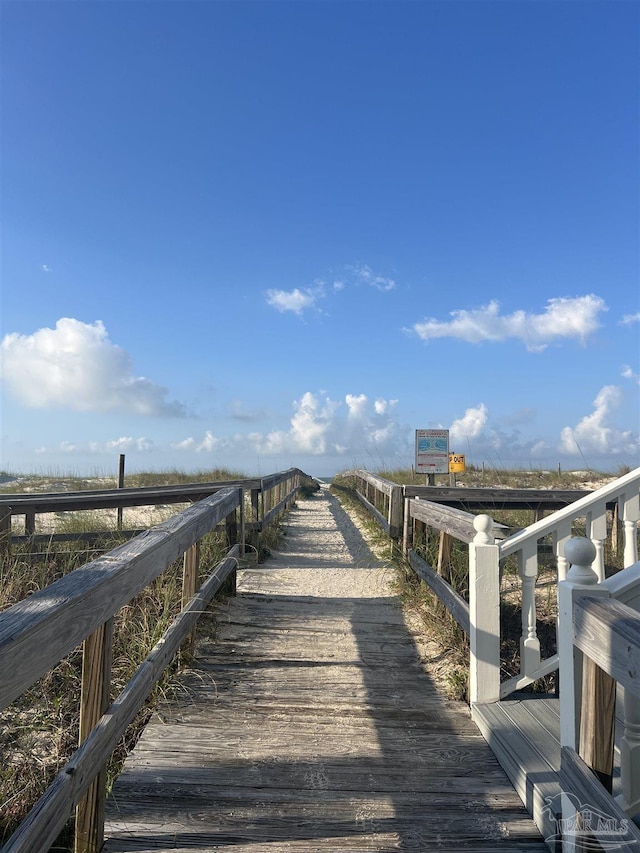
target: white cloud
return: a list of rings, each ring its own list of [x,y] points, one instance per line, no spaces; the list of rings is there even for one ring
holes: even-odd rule
[[[552,342],[570,338],[583,340],[599,327],[598,314],[608,309],[600,297],[592,294],[574,298],[551,298],[542,314],[533,314],[520,310],[508,315],[501,315],[499,303],[495,300],[477,309],[451,311],[452,321],[442,322],[432,319],[427,319],[414,325],[412,329],[424,342],[435,338],[452,337],[471,343],[504,341],[511,338],[523,341],[529,351],[542,351]]]
[[[640,322],[640,312],[634,313],[636,314],[624,315],[621,321],[621,324],[626,325],[630,325],[637,322]]]
[[[271,289],[267,290],[267,303],[272,307],[281,312],[290,311],[300,316],[305,309],[312,307],[316,303],[317,294],[309,290],[301,291],[298,287],[290,291]]]
[[[100,320],[89,325],[73,318],[61,318],[54,329],[43,328],[31,335],[7,334],[0,345],[2,357],[2,379],[13,396],[28,407],[43,409],[54,407],[82,411],[104,411],[120,410],[142,415],[182,416],[184,412],[181,404],[166,402],[167,390],[146,377],[135,377],[132,373],[132,361],[127,352],[110,341],[105,327]]]
[[[48,265],[44,264],[41,266],[41,270],[46,273],[48,273],[52,271],[50,267]]]
[[[347,265],[345,268],[346,276],[325,280],[319,277],[311,285],[301,288],[296,287],[291,290],[275,289],[267,289],[266,294],[266,301],[268,305],[282,313],[291,312],[299,316],[309,309],[319,310],[318,303],[329,296],[338,293],[348,287],[356,285],[366,285],[380,291],[388,291],[395,288],[395,281],[389,278],[378,275],[367,265]]]
[[[54,446],[42,446],[36,449],[35,453],[42,455],[60,453],[67,455],[91,455],[133,452],[141,452],[145,453],[155,449],[155,445],[150,439],[143,437],[137,438],[124,436],[115,439],[99,441],[77,442],[62,440]]]
[[[450,435],[450,442],[452,446],[457,443],[461,444],[481,435],[487,423],[488,417],[488,410],[484,403],[480,403],[477,407],[468,408],[462,417],[453,421],[449,429]]]
[[[395,408],[399,400],[386,400],[382,398],[376,398],[374,405],[374,409],[377,415],[384,415],[391,411],[391,409]]]
[[[394,455],[407,449],[408,429],[399,425],[392,416],[396,402],[378,398],[373,404],[365,394],[346,394],[343,403],[332,399],[325,393],[306,392],[293,403],[293,412],[288,429],[275,429],[267,433],[255,432],[217,439],[208,431],[201,442],[191,437],[171,446],[175,449],[189,451],[246,451],[248,445],[258,455],[295,454],[317,456],[351,456],[361,460],[374,453],[378,459],[383,455]]]
[[[383,276],[376,275],[370,267],[366,264],[361,266],[351,266],[346,268],[354,273],[358,282],[363,283],[382,291],[389,291],[395,289],[396,284],[394,280]]]
[[[621,375],[625,378],[637,383],[640,384],[640,375],[634,372],[630,366],[624,365],[621,371]]]
[[[640,438],[630,430],[621,430],[612,423],[612,415],[622,402],[622,390],[617,386],[609,385],[602,388],[593,402],[594,408],[593,412],[585,417],[574,427],[565,427],[561,432],[560,451],[573,455],[591,452],[606,454],[636,454],[640,449]]]

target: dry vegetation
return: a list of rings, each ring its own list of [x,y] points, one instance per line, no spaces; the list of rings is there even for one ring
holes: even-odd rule
[[[77,745],[82,653],[80,647],[0,714],[0,743],[3,759],[0,768],[0,843],[6,840],[67,761]],[[89,550],[80,542],[49,543],[36,554],[26,545],[14,547],[10,559],[3,559],[0,571],[0,609],[5,609],[43,588],[119,543],[114,519],[93,513],[66,513],[54,519],[56,530],[71,533],[97,529],[110,529],[110,535]],[[117,614],[114,635],[112,697],[117,695],[169,625],[181,607],[182,564],[180,560]],[[115,482],[101,477],[100,481],[67,477],[57,482],[48,476],[40,478],[19,478],[12,485],[17,493],[65,491],[114,487]],[[108,769],[110,780],[115,779],[122,762],[148,719],[158,694],[172,690],[171,672],[168,673],[115,751]],[[237,474],[225,471],[210,471],[198,476],[176,474],[140,475],[126,485],[166,485],[182,482],[206,482],[241,478]],[[222,533],[207,535],[202,544],[201,562],[204,571],[218,563],[228,548]],[[72,828],[71,823],[53,850],[69,851]],[[212,618],[205,615],[200,621],[199,630],[211,634],[214,629]],[[174,505],[156,514],[151,523],[155,523],[180,509]]]

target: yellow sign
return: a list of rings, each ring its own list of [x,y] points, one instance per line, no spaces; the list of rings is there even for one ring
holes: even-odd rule
[[[461,473],[466,471],[465,455],[453,454],[449,454],[449,473]]]

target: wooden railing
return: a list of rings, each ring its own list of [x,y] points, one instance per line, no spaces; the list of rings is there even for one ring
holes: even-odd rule
[[[617,715],[622,729],[619,739],[621,790],[618,800],[621,807],[631,815],[640,810],[640,651],[634,643],[634,632],[640,630],[640,561],[600,583],[593,564],[596,558],[596,548],[589,540],[577,538],[567,541],[565,554],[572,566],[559,586],[558,640],[560,661],[560,739],[562,747],[579,753],[612,791],[616,693],[615,681],[619,682]]]
[[[261,531],[269,525],[277,514],[283,511],[307,475],[299,469],[293,468],[259,478],[134,488],[91,490],[68,492],[21,494],[0,494],[0,560],[10,553],[12,544],[28,542],[33,544],[54,542],[69,539],[93,540],[102,538],[111,531],[73,534],[65,533],[38,533],[38,518],[52,513],[117,509],[120,513],[124,508],[193,503],[227,488],[242,488],[246,507],[245,522],[248,543],[255,544]],[[17,533],[14,519],[24,517],[23,533]],[[133,534],[139,531],[122,531]]]
[[[0,710],[5,709],[77,647],[83,645],[83,667],[80,718],[80,746],[2,849],[4,853],[40,853],[50,848],[76,807],[76,853],[97,853],[102,846],[104,827],[105,769],[108,758],[176,653],[189,641],[199,617],[225,582],[235,590],[235,572],[245,553],[245,500],[241,486],[222,488],[166,520],[0,613]],[[116,699],[110,702],[111,653],[114,615],[182,556],[183,562],[182,610]],[[251,492],[249,506],[254,507],[262,527],[294,501],[303,475],[297,468],[262,479]],[[232,540],[226,557],[213,567],[200,567],[200,540],[223,522]],[[89,495],[96,508],[104,507],[103,498]],[[117,494],[119,500],[142,500],[141,496]],[[48,504],[29,504],[39,511],[51,511]],[[203,570],[208,574],[199,586],[199,576]],[[19,511],[25,510],[27,501],[19,505]],[[141,503],[149,503],[149,492]]]
[[[586,540],[574,540],[566,546],[575,562],[572,568],[580,579],[563,581],[565,604],[572,603],[565,640],[561,647],[561,671],[565,683],[569,674],[575,675],[561,695],[561,756],[562,822],[560,826],[564,850],[611,849],[630,852],[639,849],[640,830],[629,817],[640,811],[640,727],[636,710],[640,701],[640,612],[617,599],[591,593],[598,592],[595,573],[591,572],[588,595],[584,586],[595,551]],[[615,728],[616,682],[625,699],[625,713],[633,706],[636,711],[635,723],[625,720],[625,729],[620,746],[620,769],[622,792],[615,799],[612,794]]]
[[[363,470],[350,472],[355,482],[355,489],[356,495],[360,501],[377,521],[390,538],[397,539],[402,535],[403,523],[403,487]]]
[[[557,568],[557,581],[562,581],[567,576],[568,562],[565,547],[572,536],[585,534],[595,549],[594,569],[599,580],[604,580],[604,546],[608,536],[613,536],[614,532],[608,528],[607,507],[618,507],[623,529],[623,567],[630,566],[638,560],[637,525],[640,516],[640,469],[636,469],[543,519],[498,543],[496,552],[486,557],[492,565],[487,565],[485,572],[498,576],[501,565],[507,557],[515,554],[521,586],[522,630],[520,644],[520,673],[500,685],[498,673],[483,683],[483,688],[473,701],[496,701],[550,673],[558,667],[558,654],[542,659],[536,617],[536,585],[539,568],[539,553],[544,540],[551,540],[554,550]],[[488,608],[495,613],[493,624],[486,626],[490,631],[500,633],[499,613],[491,602],[479,600],[478,608]]]
[[[599,580],[604,580],[604,544],[608,534],[608,508],[614,509],[621,521],[624,544],[623,566],[628,567],[638,560],[637,525],[640,516],[640,468],[591,493],[558,491],[545,492],[538,490],[475,489],[403,486],[403,551],[412,567],[433,589],[471,638],[470,694],[472,703],[497,701],[558,669],[558,654],[541,657],[536,615],[536,584],[538,577],[539,552],[551,544],[557,564],[557,581],[566,578],[567,564],[564,547],[574,533],[584,531],[596,549],[595,568]],[[520,587],[522,622],[520,646],[520,672],[501,683],[500,650],[500,578],[505,559],[515,556]],[[352,472],[361,501],[379,518],[379,505],[385,506],[388,518],[399,518],[399,487],[365,471]],[[509,536],[507,528],[495,524],[489,515],[472,515],[461,508],[511,507],[528,508],[540,514],[545,507],[559,505],[560,509]],[[463,542],[468,548],[468,598],[455,591],[443,576],[452,539]],[[437,565],[433,568],[411,547],[421,527],[440,531]],[[388,495],[388,502],[381,505],[381,495]],[[615,526],[610,532],[612,537],[616,535]]]

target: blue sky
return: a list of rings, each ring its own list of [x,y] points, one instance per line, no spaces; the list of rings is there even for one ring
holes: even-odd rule
[[[372,470],[412,465],[415,429],[449,428],[452,450],[489,466],[605,468],[640,464],[639,416],[640,332],[639,97],[640,5],[634,0],[500,0],[189,2],[75,2],[2,0],[1,17],[2,302],[1,306],[2,410],[0,467],[13,471],[109,472],[125,452],[128,470],[234,468],[253,476],[295,465],[319,476],[361,464]]]

